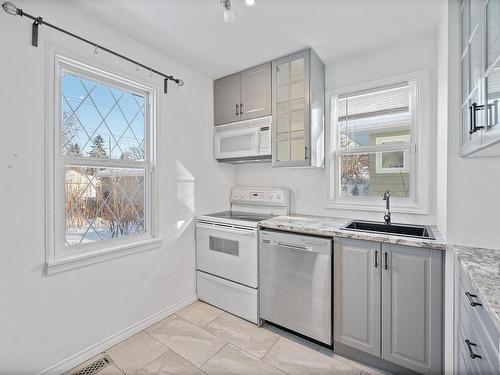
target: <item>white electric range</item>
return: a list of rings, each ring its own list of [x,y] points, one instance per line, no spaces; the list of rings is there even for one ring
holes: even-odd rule
[[[197,288],[198,298],[209,303],[252,322],[258,323],[258,222],[279,215],[289,215],[289,193],[287,188],[270,188],[234,187],[231,192],[231,210],[197,217],[196,222],[197,270]]]

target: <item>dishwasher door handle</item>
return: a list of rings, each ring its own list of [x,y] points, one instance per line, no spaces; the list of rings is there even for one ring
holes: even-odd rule
[[[263,240],[261,241],[267,245],[268,245],[280,247],[284,247],[295,250],[306,251],[312,252],[312,248],[309,246],[304,246],[298,245],[291,243],[279,241],[271,241]]]
[[[278,242],[274,242],[273,244],[281,247],[286,247],[304,251],[311,251],[312,249],[311,247],[298,245],[290,243],[287,243],[279,241]]]

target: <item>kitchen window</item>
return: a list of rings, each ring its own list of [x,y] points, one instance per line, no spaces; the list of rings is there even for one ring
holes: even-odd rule
[[[420,140],[427,131],[427,104],[428,99],[427,74],[423,72],[411,76],[399,77],[374,84],[360,86],[331,94],[330,98],[331,114],[330,202],[329,207],[336,208],[371,210],[383,209],[380,201],[385,191],[389,190],[392,198],[394,210],[415,213],[427,213],[427,181],[428,168],[424,168],[427,162]],[[427,151],[427,145],[423,145],[423,149]]]
[[[49,69],[54,72],[53,105],[53,114],[49,119],[47,140],[51,150],[52,158],[49,162],[50,179],[49,184],[49,206],[54,208],[53,215],[48,211],[49,226],[47,256],[48,270],[53,265],[67,264],[96,256],[103,258],[155,245],[154,184],[154,154],[155,90],[151,88],[99,69],[88,66],[55,54],[54,66]]]

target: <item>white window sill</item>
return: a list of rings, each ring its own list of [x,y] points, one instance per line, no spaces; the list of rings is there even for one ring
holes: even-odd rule
[[[46,274],[49,275],[85,266],[92,264],[99,263],[112,259],[132,254],[159,248],[162,241],[160,238],[151,238],[153,239],[142,240],[134,243],[122,244],[97,251],[74,255],[75,256],[67,256],[63,258],[58,258],[46,262]]]
[[[365,202],[354,203],[352,202],[347,202],[331,201],[327,206],[328,209],[337,209],[350,210],[361,211],[384,212],[385,210],[385,203],[381,201],[381,203]],[[390,211],[396,213],[419,214],[424,215],[429,213],[428,208],[417,206],[419,205],[399,205],[391,204]]]

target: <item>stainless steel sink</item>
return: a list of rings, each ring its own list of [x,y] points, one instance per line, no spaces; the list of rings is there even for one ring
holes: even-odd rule
[[[402,224],[386,224],[381,222],[367,221],[358,221],[354,220],[344,227],[342,228],[348,230],[376,233],[380,233],[401,236],[434,240],[435,238],[429,226],[425,226]]]

